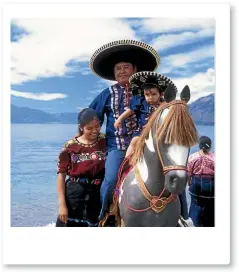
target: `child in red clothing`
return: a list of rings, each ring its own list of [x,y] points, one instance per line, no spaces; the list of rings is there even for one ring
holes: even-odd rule
[[[59,215],[56,223],[56,227],[88,226],[88,224],[97,225],[98,218],[101,207],[100,196],[100,186],[104,177],[105,163],[106,143],[105,136],[100,133],[100,122],[95,111],[92,109],[86,108],[80,112],[78,117],[79,135],[75,137],[66,143],[59,155],[58,164],[57,190],[58,192]],[[85,224],[79,224],[75,222],[85,222]]]

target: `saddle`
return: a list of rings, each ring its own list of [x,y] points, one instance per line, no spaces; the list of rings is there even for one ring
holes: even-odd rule
[[[103,227],[107,225],[110,220],[112,224],[112,218],[114,218],[117,227],[122,227],[125,225],[124,224],[121,219],[119,211],[119,201],[118,203],[119,198],[120,188],[124,179],[133,167],[129,162],[130,162],[131,156],[127,156],[123,161],[120,167],[118,174],[118,178],[117,182],[116,187],[113,193],[113,203],[110,205],[109,212],[105,214],[105,215],[101,221],[100,221],[98,226],[101,227]]]

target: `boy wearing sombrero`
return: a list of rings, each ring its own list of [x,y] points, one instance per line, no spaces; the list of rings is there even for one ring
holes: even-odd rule
[[[102,123],[104,122],[104,117],[106,114],[106,128],[107,150],[107,156],[105,168],[105,176],[101,188],[101,197],[102,207],[99,219],[101,220],[112,202],[113,198],[113,191],[116,185],[119,168],[125,156],[126,151],[129,145],[137,125],[137,118],[135,114],[133,114],[122,122],[120,128],[115,128],[114,123],[119,117],[129,106],[129,102],[132,95],[132,90],[128,88],[129,78],[138,71],[153,71],[159,66],[160,58],[157,52],[150,46],[142,42],[131,40],[122,40],[109,43],[96,50],[90,61],[90,67],[94,74],[104,79],[117,81],[117,83],[103,90],[94,100],[89,107],[97,111],[99,117]]]
[[[137,130],[133,134],[133,138],[128,149],[126,153],[126,157],[133,153],[139,137],[150,116],[159,106],[163,101],[162,97],[165,90],[169,85],[173,86],[177,93],[177,88],[171,80],[165,76],[154,72],[144,71],[143,72],[139,72],[131,76],[129,80],[130,85],[136,86],[142,91],[142,95],[135,96],[130,100],[129,107],[123,114],[119,116],[114,125],[117,129],[121,126],[122,121],[129,117],[133,114],[136,114],[138,122]]]

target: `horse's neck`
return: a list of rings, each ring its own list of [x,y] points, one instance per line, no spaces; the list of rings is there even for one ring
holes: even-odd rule
[[[158,190],[162,190],[164,186],[164,177],[161,164],[156,153],[149,153],[149,150],[144,150],[144,154],[141,160],[137,163],[137,167],[143,180],[147,187],[147,188],[153,192],[155,189]]]

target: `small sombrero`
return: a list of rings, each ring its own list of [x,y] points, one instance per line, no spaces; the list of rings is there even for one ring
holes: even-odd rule
[[[129,79],[129,81],[131,88],[139,88],[142,90],[149,88],[156,87],[158,87],[164,92],[166,88],[170,85],[172,85],[175,89],[176,93],[177,92],[177,88],[173,82],[167,77],[158,73],[149,71],[141,71],[143,72],[138,72],[132,75]]]
[[[160,57],[158,53],[150,46],[140,41],[130,40],[121,40],[117,41],[114,41],[104,45],[97,50],[95,52],[91,58],[90,63],[90,67],[93,73],[102,78],[109,80],[115,80],[114,75],[114,67],[116,63],[123,62],[128,62],[133,64],[137,66],[137,71],[153,71],[159,66],[160,62]]]

